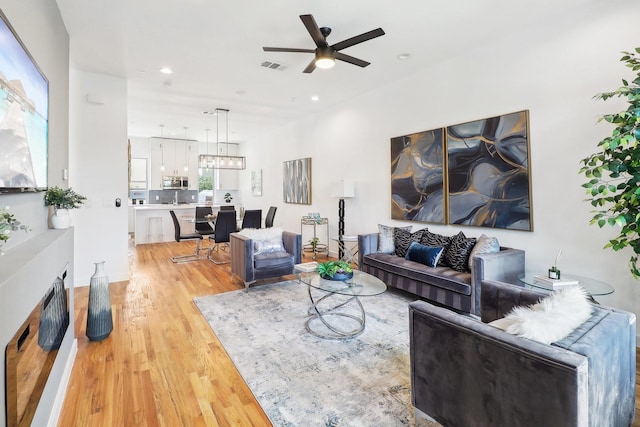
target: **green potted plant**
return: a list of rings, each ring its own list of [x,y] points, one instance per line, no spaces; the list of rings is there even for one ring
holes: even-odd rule
[[[233,196],[228,192],[223,196],[226,203],[230,203],[233,198]]]
[[[68,212],[69,209],[75,209],[80,207],[86,201],[86,197],[79,194],[72,190],[72,188],[64,189],[57,186],[53,186],[48,188],[45,193],[44,202],[45,206],[52,206],[54,211],[51,217],[51,222],[54,229],[59,229],[68,228],[72,222]]]
[[[11,237],[10,235],[12,231],[23,230],[26,232],[30,231],[29,227],[20,223],[15,217],[14,215],[9,212],[9,205],[4,207],[0,207],[0,254],[2,254],[2,247],[6,241],[8,241]]]
[[[622,79],[622,86],[615,91],[597,94],[594,98],[603,100],[622,97],[626,98],[628,105],[627,109],[618,113],[606,114],[600,117],[598,122],[603,120],[614,125],[613,133],[598,143],[599,148],[597,152],[581,160],[582,167],[579,171],[590,180],[583,185],[588,195],[588,199],[594,208],[590,224],[596,224],[601,228],[606,225],[619,227],[619,234],[604,246],[618,252],[629,245],[634,252],[629,261],[629,267],[632,274],[636,279],[640,277],[638,258],[640,251],[640,188],[640,48],[635,48],[635,52],[624,52],[620,60],[636,74],[632,81]]]
[[[319,274],[323,279],[330,280],[343,281],[349,279],[353,277],[353,270],[350,264],[346,262],[342,261],[326,261],[328,262],[319,263],[317,270]]]

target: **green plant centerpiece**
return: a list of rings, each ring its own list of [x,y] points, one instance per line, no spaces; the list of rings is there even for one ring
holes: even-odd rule
[[[80,207],[86,200],[87,198],[75,192],[72,188],[64,189],[57,186],[47,188],[45,195],[44,202],[45,206],[52,206],[56,209],[75,209]]]
[[[618,251],[628,246],[635,252],[629,259],[629,269],[636,280],[640,277],[638,258],[640,251],[640,112],[640,48],[635,48],[635,52],[624,52],[620,60],[635,73],[635,78],[631,81],[623,79],[621,87],[614,91],[597,94],[594,98],[605,100],[616,97],[625,97],[629,108],[618,113],[606,114],[599,118],[598,122],[603,120],[614,125],[613,133],[598,143],[599,151],[581,160],[580,173],[590,180],[583,185],[588,195],[588,199],[594,208],[590,224],[596,224],[601,228],[606,225],[619,227],[619,234],[603,247]]]
[[[317,269],[318,273],[323,279],[341,281],[349,279],[353,276],[353,270],[350,264],[346,262],[342,261],[326,261],[328,262],[319,263]]]
[[[233,198],[233,196],[228,192],[223,196],[226,203],[230,203]]]

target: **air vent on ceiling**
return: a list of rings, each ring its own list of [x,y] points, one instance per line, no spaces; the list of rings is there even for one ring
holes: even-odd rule
[[[285,65],[266,60],[261,63],[261,66],[267,68],[282,71],[287,68]]]
[[[205,115],[216,115],[216,112],[214,111],[209,111],[206,110],[202,111],[202,114]]]

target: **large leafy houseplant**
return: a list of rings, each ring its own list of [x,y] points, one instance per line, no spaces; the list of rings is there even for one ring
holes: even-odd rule
[[[599,122],[603,120],[615,126],[611,134],[598,143],[599,151],[583,159],[580,172],[590,180],[584,184],[591,204],[594,208],[590,224],[596,224],[601,228],[606,225],[619,227],[619,234],[604,246],[617,252],[628,246],[634,251],[629,261],[629,267],[632,274],[636,279],[640,277],[638,258],[640,254],[640,124],[640,48],[636,48],[634,52],[624,52],[620,61],[633,70],[635,77],[632,81],[622,80],[622,86],[615,91],[598,94],[594,98],[605,100],[616,97],[625,97],[629,108],[618,113],[606,114],[599,118]]]

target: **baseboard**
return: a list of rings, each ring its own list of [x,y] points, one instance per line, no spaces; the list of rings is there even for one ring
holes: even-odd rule
[[[68,385],[78,349],[77,343],[77,339],[74,338],[71,349],[58,389],[52,410],[46,427],[57,427],[59,419],[66,395]]]

